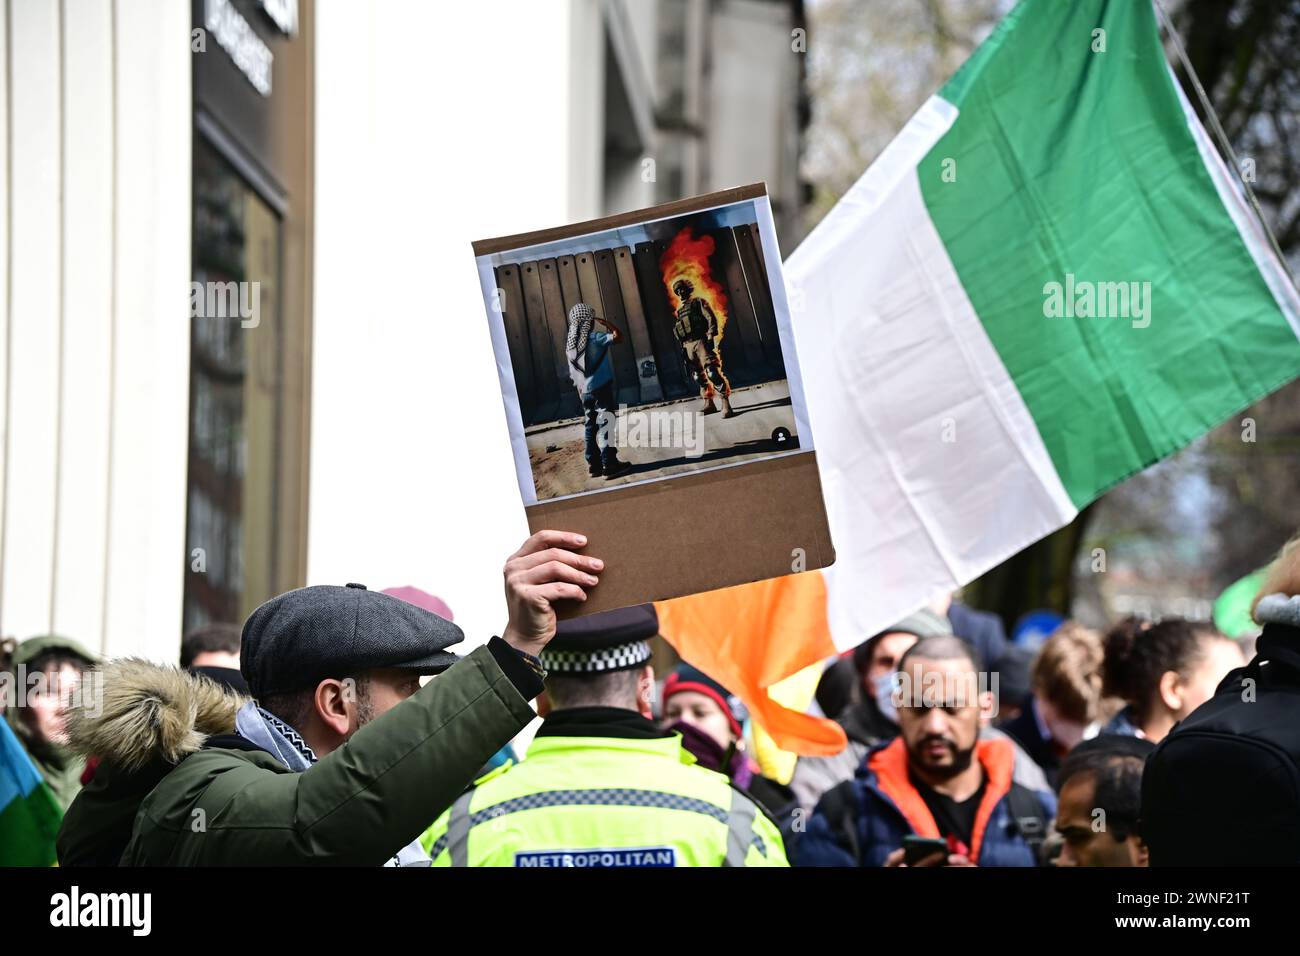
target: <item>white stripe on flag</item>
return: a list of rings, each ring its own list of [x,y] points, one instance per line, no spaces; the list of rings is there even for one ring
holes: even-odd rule
[[[787,262],[786,277],[793,289],[794,323],[837,560],[828,573],[831,629],[838,648],[848,648],[933,599],[960,586],[1071,520],[1076,514],[1023,400],[979,321],[924,204],[915,167],[957,118],[956,107],[933,96]]]
[[[1278,259],[1253,210],[1249,205],[1237,176],[1232,173],[1211,143],[1207,133],[1197,117],[1171,67],[1169,74],[1201,157],[1222,201],[1281,311],[1300,339],[1300,296]]]

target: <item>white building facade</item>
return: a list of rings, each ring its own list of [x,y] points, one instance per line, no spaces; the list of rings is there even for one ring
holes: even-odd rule
[[[470,242],[766,179],[785,248],[793,247],[804,192],[796,171],[806,106],[802,97],[801,4],[774,0],[505,0],[457,5],[395,0],[359,5],[336,0],[4,0],[3,129],[1,394],[0,633],[21,638],[56,630],[108,653],[174,660],[183,629],[210,619],[239,620],[272,593],[307,583],[414,585],[444,597],[473,645],[498,632],[506,620],[500,566],[526,535]],[[257,313],[211,314],[212,296],[191,296],[196,288],[256,289]]]

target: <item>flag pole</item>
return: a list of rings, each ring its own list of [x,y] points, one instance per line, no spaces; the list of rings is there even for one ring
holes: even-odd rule
[[[1285,275],[1290,281],[1294,291],[1300,296],[1300,284],[1291,270],[1289,262],[1280,247],[1273,232],[1265,218],[1254,191],[1242,172],[1240,164],[1200,79],[1193,67],[1172,21],[1160,0],[1153,0],[1154,7],[1175,52],[1190,81],[1208,120],[1212,131],[1221,149],[1226,155],[1272,248]]]

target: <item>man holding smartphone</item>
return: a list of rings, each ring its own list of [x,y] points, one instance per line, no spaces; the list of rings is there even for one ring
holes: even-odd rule
[[[857,776],[828,792],[819,803],[798,846],[796,866],[1033,866],[1039,863],[1037,851],[1055,811],[1055,797],[1013,783],[1014,749],[1006,739],[979,739],[981,714],[992,709],[995,695],[978,680],[978,668],[969,645],[952,635],[920,638],[901,659],[895,697],[901,735],[869,751]]]

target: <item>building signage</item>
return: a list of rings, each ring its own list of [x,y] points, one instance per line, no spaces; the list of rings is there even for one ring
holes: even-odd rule
[[[208,32],[231,58],[237,67],[262,96],[271,95],[273,55],[271,50],[229,0],[205,0],[205,26]],[[286,6],[290,3],[273,3],[269,0],[263,6]],[[292,12],[296,26],[296,3]]]

